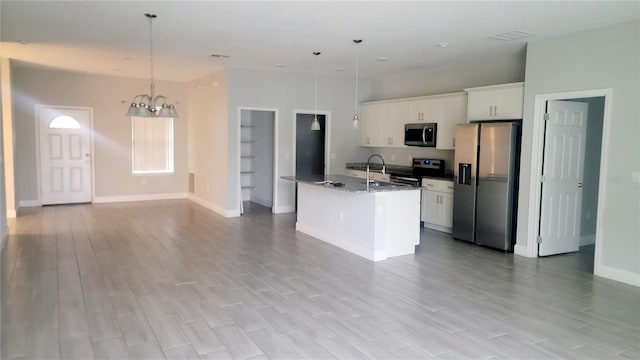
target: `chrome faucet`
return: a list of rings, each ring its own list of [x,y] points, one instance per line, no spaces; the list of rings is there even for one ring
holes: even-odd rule
[[[382,172],[383,176],[385,174],[385,170],[386,168],[384,160],[382,156],[378,154],[373,154],[368,158],[367,162],[366,171],[366,177],[367,191],[369,191],[369,183],[374,181],[370,179],[370,168],[371,160],[373,157],[377,157],[381,159],[382,163]]]

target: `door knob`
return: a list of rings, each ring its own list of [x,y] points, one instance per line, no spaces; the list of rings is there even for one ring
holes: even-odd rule
[[[578,182],[578,187],[581,188],[582,188],[583,185],[582,182]]]

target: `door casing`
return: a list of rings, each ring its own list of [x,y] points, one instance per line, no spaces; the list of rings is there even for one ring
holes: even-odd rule
[[[607,185],[607,162],[602,160],[608,159],[611,116],[611,103],[613,99],[613,92],[611,88],[555,93],[535,95],[532,139],[532,149],[530,167],[530,173],[533,178],[528,189],[521,188],[521,191],[529,191],[529,204],[528,209],[529,219],[527,230],[526,246],[516,244],[515,250],[516,254],[532,258],[538,257],[538,248],[537,237],[539,230],[541,189],[540,182],[540,175],[542,171],[542,162],[544,154],[544,118],[546,102],[550,100],[566,100],[595,97],[604,97],[604,111],[600,168],[598,194],[599,192],[596,220],[595,252],[594,261],[594,274],[602,276],[603,267],[602,262],[602,221],[604,213],[604,205],[607,200],[604,190]]]
[[[36,152],[36,175],[37,197],[37,206],[42,206],[42,181],[40,151],[40,124],[39,113],[41,109],[48,108],[75,110],[84,110],[89,112],[89,134],[90,150],[91,172],[91,202],[95,202],[95,157],[94,134],[94,122],[93,107],[64,106],[60,105],[54,105],[36,104],[34,109],[35,118],[36,146],[35,150]]]

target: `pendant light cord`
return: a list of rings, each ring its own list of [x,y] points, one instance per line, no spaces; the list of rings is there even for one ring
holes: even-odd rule
[[[314,118],[317,119],[317,106],[318,86],[318,68],[317,57],[322,53],[318,52],[314,52],[313,54],[314,54],[316,58],[314,62],[315,72],[315,89],[314,108]]]
[[[357,114],[358,110],[358,85],[359,65],[359,55],[357,47],[356,48],[356,66],[355,93],[355,105],[354,103],[355,110],[355,114]]]

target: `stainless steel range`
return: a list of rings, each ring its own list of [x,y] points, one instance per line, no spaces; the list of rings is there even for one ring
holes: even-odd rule
[[[421,177],[438,177],[442,178],[445,177],[445,161],[440,159],[418,158],[414,158],[412,163],[414,176]]]
[[[412,168],[407,172],[397,173],[390,171],[390,182],[396,184],[400,184],[417,186],[421,186],[421,181],[422,177],[444,177],[445,173],[445,164],[444,160],[438,159],[418,158],[414,158],[412,162]]]

